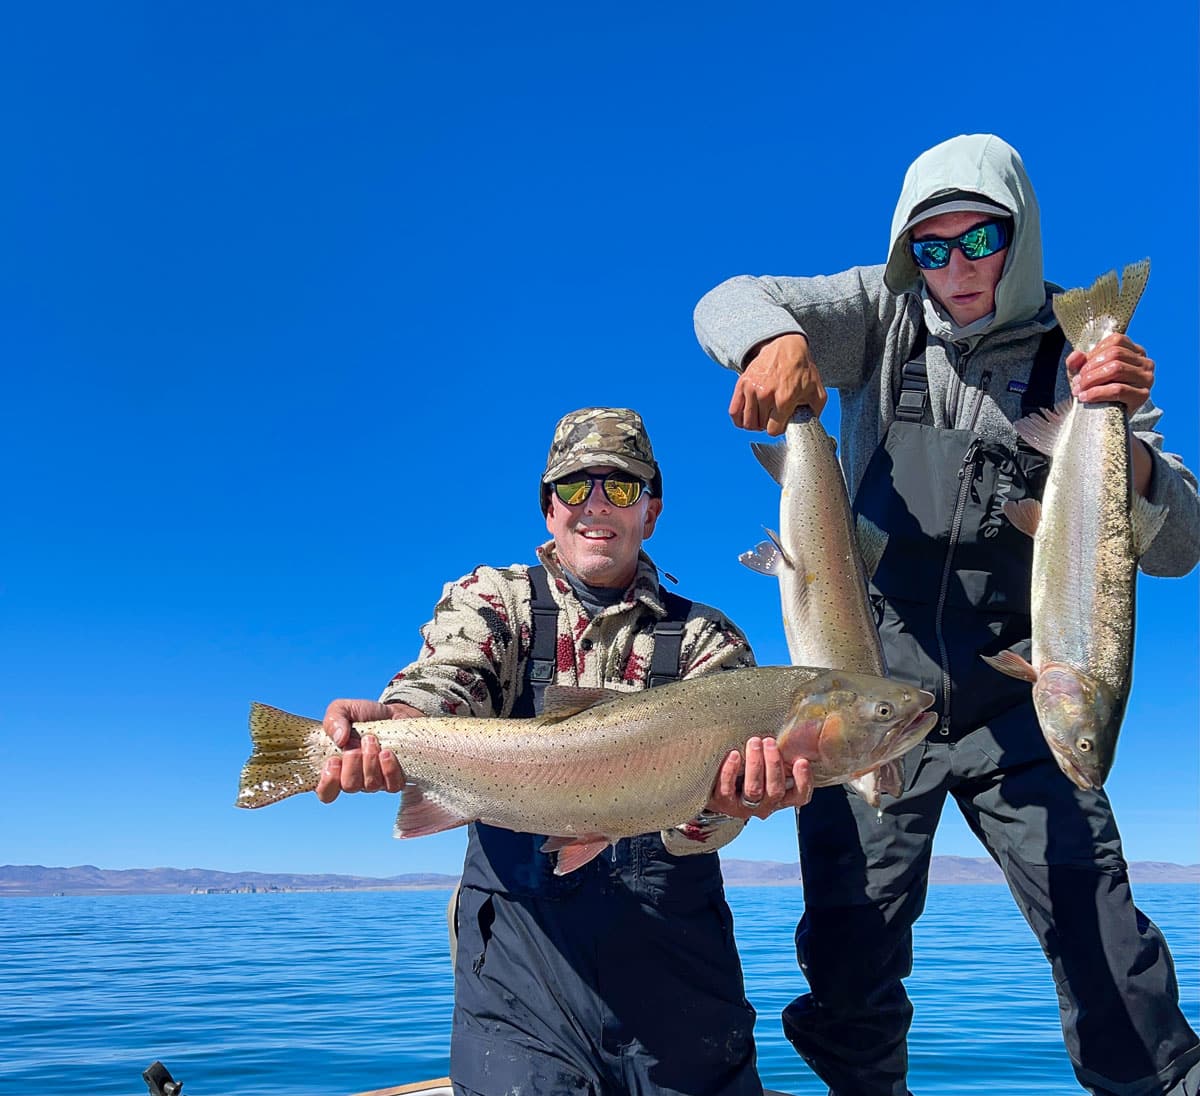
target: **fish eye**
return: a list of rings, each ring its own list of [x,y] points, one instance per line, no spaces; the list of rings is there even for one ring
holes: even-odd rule
[[[891,705],[885,702],[882,702],[876,705],[876,714],[879,719],[890,719],[893,713],[893,709]]]
[[[1077,740],[1076,745],[1077,749],[1082,753],[1087,753],[1091,751],[1093,747],[1092,741],[1087,738],[1081,738]]]

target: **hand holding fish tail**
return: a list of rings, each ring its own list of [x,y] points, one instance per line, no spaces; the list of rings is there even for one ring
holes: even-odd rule
[[[1066,360],[1073,392],[1081,402],[1116,402],[1124,405],[1127,420],[1148,400],[1155,375],[1155,362],[1147,356],[1145,348],[1135,343],[1126,334],[1114,333],[1107,336],[1088,355],[1074,349]]]
[[[771,437],[784,434],[788,422],[797,407],[807,405],[819,416],[827,401],[827,394],[817,369],[809,353],[808,340],[803,334],[787,333],[763,342],[751,355],[744,371],[736,384],[728,412],[735,425],[750,430],[765,430]]]
[[[324,803],[331,803],[342,793],[386,791],[395,793],[403,789],[405,782],[404,773],[392,750],[380,750],[378,739],[371,735],[360,737],[352,724],[423,715],[419,710],[403,704],[384,705],[374,701],[339,699],[328,705],[323,722],[323,730],[343,752],[326,760],[316,787],[317,798]]]
[[[805,806],[811,798],[812,786],[809,762],[799,758],[789,767],[783,759],[774,738],[754,736],[747,741],[744,755],[736,750],[731,751],[722,762],[707,809],[741,819],[753,817],[765,818],[781,808]]]
[[[1073,349],[1065,361],[1074,395],[1083,403],[1109,402],[1123,404],[1127,421],[1148,401],[1155,377],[1155,362],[1147,356],[1145,348],[1135,343],[1124,333],[1114,333],[1107,336],[1088,354]],[[1139,495],[1147,496],[1154,463],[1145,444],[1134,435],[1131,440],[1133,486]]]

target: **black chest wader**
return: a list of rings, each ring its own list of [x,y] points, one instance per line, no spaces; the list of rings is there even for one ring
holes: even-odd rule
[[[967,431],[932,427],[923,354],[904,366],[894,422],[870,460],[853,507],[889,536],[870,590],[890,673],[935,693],[939,724],[904,759],[904,791],[898,801],[886,796],[881,817],[842,788],[820,788],[797,817],[806,909],[796,933],[797,956],[810,988],[782,1013],[785,1035],[834,1096],[907,1096],[907,1034],[913,1012],[902,982],[912,970],[912,925],[923,910],[934,834],[947,793],[953,796],[968,823],[1003,870],[1013,896],[1052,965],[1066,1045],[1079,1081],[1091,1092],[1127,1096],[1183,1092],[1172,1087],[1190,1070],[1189,1085],[1200,1081],[1200,1047],[1180,1011],[1171,958],[1158,929],[1134,907],[1112,811],[1103,792],[1080,792],[1059,772],[1041,736],[1028,687],[988,667],[979,656],[1012,647],[1029,656],[1032,542],[1003,516],[1004,501],[1041,496],[1048,470],[1047,460],[1023,445],[1015,450]],[[1042,338],[1021,404],[1024,414],[1052,404],[1063,340],[1057,327]],[[986,1087],[987,1077],[967,1077],[962,1088]]]
[[[451,1075],[459,1091],[469,1094],[611,1092],[756,1096],[762,1092],[753,1060],[753,1011],[746,1001],[717,855],[671,856],[657,833],[625,838],[577,870],[555,877],[553,856],[540,851],[547,836],[514,832],[482,823],[471,823],[458,903]],[[533,624],[523,688],[511,716],[528,718],[542,711],[544,690],[555,679],[558,613],[543,566],[529,568]],[[667,616],[654,625],[654,646],[646,687],[678,680],[684,628],[692,602],[661,589]]]
[[[1048,471],[1048,459],[1022,443],[1017,449],[980,437],[971,429],[933,428],[923,356],[905,364],[894,422],[871,458],[852,509],[887,534],[887,545],[869,588],[890,674],[934,692],[940,720],[931,738],[957,738],[992,720],[1000,712],[1030,702],[1030,685],[999,674],[980,658],[1013,647],[1028,658],[1030,645],[1030,586],[1033,540],[1016,529],[1002,512],[1005,502],[1041,497]],[[1042,340],[1022,401],[1023,416],[1052,405],[1063,339],[1057,327]],[[985,371],[979,386],[986,393],[991,377]]]

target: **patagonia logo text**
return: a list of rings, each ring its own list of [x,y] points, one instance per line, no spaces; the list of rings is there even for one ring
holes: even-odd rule
[[[1019,380],[1012,380],[1008,382],[1007,391],[1010,392],[1024,394],[1027,390],[1028,386],[1027,382]]]

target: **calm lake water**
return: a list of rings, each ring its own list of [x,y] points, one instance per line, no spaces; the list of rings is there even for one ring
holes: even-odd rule
[[[445,1074],[452,987],[444,923],[445,891],[29,899],[0,899],[0,1095],[20,1096],[143,1096],[142,1070],[155,1058],[162,1059],[190,1096],[339,1096]],[[1079,1091],[1061,1046],[1056,1000],[1047,966],[1004,886],[936,886],[918,928],[916,970],[907,983],[917,1011],[911,1041],[911,1087],[918,1096],[985,1091],[991,1096],[1067,1096]],[[779,1010],[804,988],[790,944],[801,903],[799,887],[742,887],[729,889],[750,999],[757,1009],[760,1069],[767,1086],[805,1096],[825,1093],[780,1034]],[[1146,885],[1136,888],[1138,904],[1161,926],[1172,946],[1188,1018],[1200,1028],[1200,886]]]

